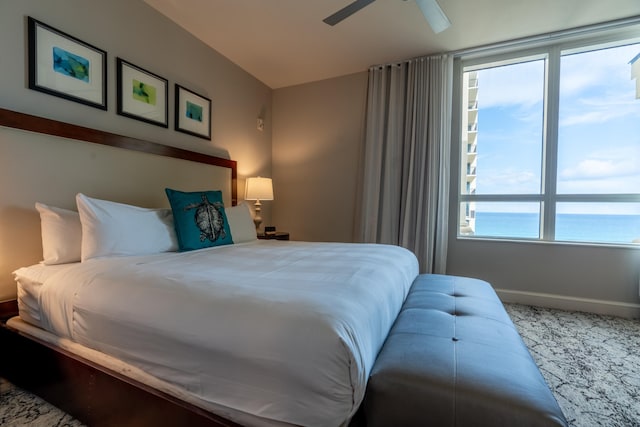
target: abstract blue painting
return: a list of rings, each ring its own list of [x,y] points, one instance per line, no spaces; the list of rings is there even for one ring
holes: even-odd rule
[[[204,121],[203,120],[203,107],[199,105],[186,101],[186,116],[191,119],[200,122]]]
[[[54,46],[53,49],[53,65],[54,71],[62,74],[89,83],[89,76],[90,64],[89,60]]]

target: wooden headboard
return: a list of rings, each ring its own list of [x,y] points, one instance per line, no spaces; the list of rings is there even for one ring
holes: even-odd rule
[[[169,207],[164,191],[166,187],[187,191],[221,189],[225,204],[237,204],[237,165],[236,161],[57,121],[0,108],[0,301],[15,298],[16,289],[11,272],[19,267],[36,263],[42,259],[42,252],[39,216],[33,205],[37,202],[75,210],[75,194],[81,192],[94,197],[147,207]]]

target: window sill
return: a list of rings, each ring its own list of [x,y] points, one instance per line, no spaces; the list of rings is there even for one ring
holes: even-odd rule
[[[484,237],[456,236],[456,240],[463,241],[473,241],[484,242],[518,244],[550,245],[563,246],[587,247],[600,248],[609,248],[631,250],[640,250],[640,243],[631,243],[627,244],[615,243],[604,243],[582,242],[556,241],[549,241],[533,239],[496,238]]]

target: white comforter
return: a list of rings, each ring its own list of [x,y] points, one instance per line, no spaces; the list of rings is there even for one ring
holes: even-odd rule
[[[55,333],[119,358],[157,377],[179,386],[203,400],[269,419],[307,426],[317,425],[338,426],[349,420],[362,400],[368,376],[376,357],[418,271],[418,262],[411,252],[395,246],[346,244],[258,241],[254,243],[227,246],[184,253],[168,253],[149,256],[94,259],[56,272],[44,282],[40,294],[44,326]]]

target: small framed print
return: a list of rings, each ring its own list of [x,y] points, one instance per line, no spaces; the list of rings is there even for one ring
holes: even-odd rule
[[[209,140],[211,139],[211,100],[195,93],[177,84],[175,86],[175,130]]]
[[[28,16],[28,44],[29,88],[66,99],[101,109],[107,110],[107,52],[102,50],[32,18]]]
[[[117,58],[117,114],[166,128],[168,127],[168,81],[161,77],[142,68],[136,66],[120,58]]]

